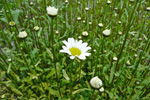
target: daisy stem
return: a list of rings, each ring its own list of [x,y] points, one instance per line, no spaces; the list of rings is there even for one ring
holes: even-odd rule
[[[82,60],[79,64],[80,71],[79,78],[80,80],[81,78],[81,72],[82,64]]]
[[[51,34],[52,42],[52,46],[53,60],[54,64],[56,73],[56,77],[57,85],[59,92],[60,97],[61,96],[60,87],[60,85],[58,81],[59,81],[58,78],[58,76],[56,64],[56,60],[54,54],[55,54],[54,45],[54,36],[53,27],[53,23],[54,17],[51,17]]]
[[[70,68],[70,96],[72,100],[72,70],[73,62]]]
[[[95,89],[93,89],[91,97],[91,100],[94,100],[94,95]]]

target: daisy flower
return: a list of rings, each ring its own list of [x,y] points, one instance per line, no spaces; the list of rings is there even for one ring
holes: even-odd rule
[[[70,59],[75,59],[73,58],[77,57],[82,60],[85,60],[87,58],[85,57],[91,55],[91,53],[87,53],[87,51],[91,49],[91,47],[87,47],[88,43],[82,43],[82,40],[76,41],[78,40],[74,40],[74,38],[68,38],[68,42],[65,40],[62,42],[66,45],[61,47],[64,49],[60,50],[60,52],[64,53],[68,53],[70,55]]]
[[[90,83],[93,88],[97,88],[97,89],[101,87],[102,85],[102,80],[98,78],[98,76],[94,77],[90,80]]]

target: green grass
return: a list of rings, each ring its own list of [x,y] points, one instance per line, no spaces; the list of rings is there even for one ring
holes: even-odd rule
[[[31,0],[1,0],[0,3],[0,56],[0,100],[7,100],[9,99],[14,100],[67,100],[143,100],[149,100],[150,96],[150,43],[149,41],[150,37],[150,12],[145,9],[150,6],[150,0],[135,0],[132,2],[129,0],[111,0],[111,4],[107,4],[107,0],[69,0],[67,4],[64,0],[33,0],[33,5],[30,4]],[[76,58],[73,61],[68,54],[61,53],[59,52],[64,44],[61,42],[71,37],[77,40],[80,40],[80,35],[82,41],[87,43],[92,49],[88,51],[92,54],[83,60]],[[89,81],[96,76],[97,76],[101,79],[105,90],[101,92],[97,89],[92,88]],[[58,11],[58,15],[52,19],[47,13],[46,8],[49,6],[54,6],[59,9]],[[27,38],[21,39],[18,36],[20,31],[26,31],[28,35]],[[110,28],[111,34],[107,37],[103,35],[103,31]],[[15,26],[10,26],[8,22],[15,21]],[[83,36],[81,32],[88,31],[88,36]],[[38,25],[40,29],[36,32],[33,28]],[[98,26],[99,22],[103,24],[103,28]],[[118,58],[117,61],[113,60],[114,56]],[[81,16],[81,21],[76,19]],[[84,11],[88,7],[90,11]],[[120,31],[122,34],[118,35]],[[89,24],[90,21],[93,24]]]

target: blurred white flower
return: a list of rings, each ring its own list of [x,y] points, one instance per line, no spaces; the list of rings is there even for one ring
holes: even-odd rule
[[[108,0],[107,3],[107,4],[111,4],[111,1]]]
[[[81,17],[77,17],[77,20],[80,21],[81,19]]]
[[[31,7],[33,4],[33,2],[30,2]]]
[[[130,0],[130,2],[134,2],[134,0]]]
[[[113,60],[116,61],[119,59],[117,57],[113,57]]]
[[[24,31],[20,32],[19,31],[19,36],[17,37],[22,38],[26,38],[27,37],[27,33]]]
[[[121,24],[121,21],[117,22],[120,24]]]
[[[89,25],[92,25],[92,22],[89,22]]]
[[[15,27],[15,23],[16,22],[13,21],[9,22],[9,25],[13,27],[14,25]]]
[[[147,7],[146,10],[149,11],[150,11],[150,7]]]
[[[103,33],[105,36],[109,36],[110,34],[110,30],[107,29],[103,31]]]
[[[101,92],[104,92],[104,87],[102,87],[98,90]]]
[[[102,28],[104,26],[102,25],[104,24],[100,23],[97,25]]]
[[[87,31],[83,31],[82,34],[84,36],[88,36],[88,32]]]
[[[38,31],[40,28],[37,26],[35,26],[34,29],[36,31]]]
[[[68,3],[68,0],[65,0],[65,3]]]
[[[121,31],[117,34],[122,35],[122,32]]]
[[[56,16],[58,13],[58,9],[54,7],[49,6],[48,8],[47,6],[47,11],[48,15],[52,16]]]
[[[89,10],[88,6],[86,9],[85,7],[85,11],[89,11]]]
[[[82,40],[76,41],[78,40],[74,40],[74,38],[68,38],[68,42],[65,40],[62,42],[66,45],[61,47],[63,47],[62,51],[61,49],[60,52],[64,53],[68,53],[70,55],[70,59],[75,59],[73,58],[77,57],[82,60],[85,60],[87,58],[85,57],[91,55],[91,53],[87,53],[87,51],[91,49],[91,47],[87,47],[88,43],[82,43]]]
[[[54,32],[57,34],[59,34],[59,31],[57,30]]]
[[[129,60],[126,62],[127,67],[128,66],[132,65],[131,64]]]
[[[90,80],[90,83],[93,88],[97,88],[98,89],[102,86],[102,82],[98,77],[98,76],[95,77]]]
[[[81,21],[84,23],[85,23],[85,20]]]

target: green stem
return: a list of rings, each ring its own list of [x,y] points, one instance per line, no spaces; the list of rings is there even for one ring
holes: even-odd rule
[[[57,85],[59,92],[60,97],[61,96],[60,87],[60,83],[58,79],[58,76],[56,62],[55,55],[54,42],[54,36],[53,27],[53,23],[54,17],[52,17],[51,20],[51,34],[52,42],[52,46],[53,60],[54,64],[56,73],[56,77]]]

